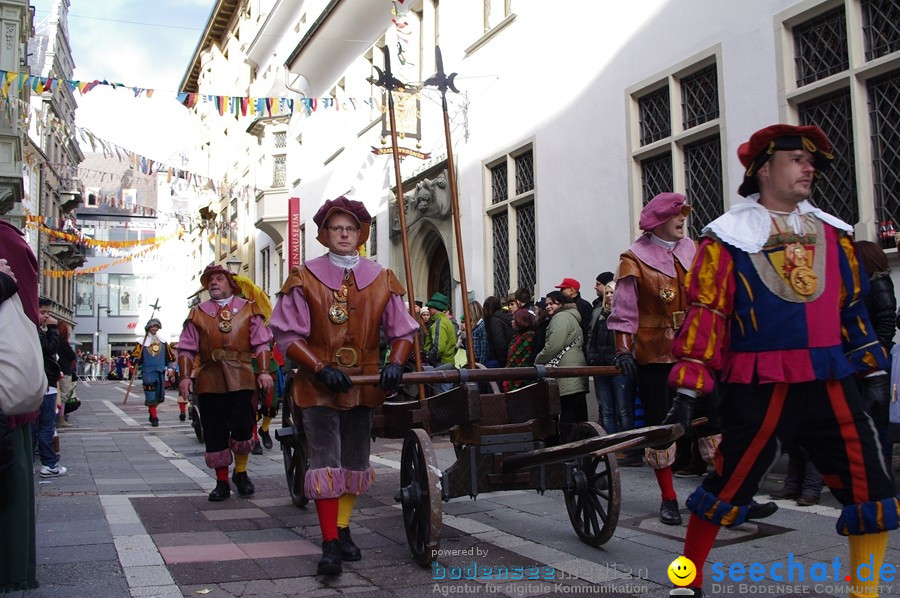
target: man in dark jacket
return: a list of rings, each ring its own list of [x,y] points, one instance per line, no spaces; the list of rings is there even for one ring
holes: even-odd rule
[[[56,401],[57,397],[57,387],[61,372],[57,359],[57,353],[60,340],[58,329],[58,321],[50,314],[52,302],[42,296],[39,300],[39,308],[41,325],[38,330],[40,342],[44,360],[44,366],[48,387],[41,404],[40,409],[37,434],[38,446],[42,467],[39,473],[41,477],[58,477],[66,474],[67,468],[59,465],[59,458],[53,446],[53,439],[56,433],[57,413]]]

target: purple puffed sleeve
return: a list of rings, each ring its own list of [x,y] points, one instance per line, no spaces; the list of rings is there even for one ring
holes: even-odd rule
[[[199,333],[196,327],[192,321],[186,320],[179,339],[177,349],[178,355],[185,355],[194,361],[199,351]]]
[[[412,340],[415,334],[419,329],[418,323],[413,318],[410,314],[404,301],[401,296],[392,293],[385,309],[381,321],[387,342],[390,344],[397,340],[403,339]]]
[[[615,287],[610,314],[607,321],[608,329],[630,334],[635,334],[638,329],[638,318],[639,314],[637,280],[636,276],[628,276],[618,280]]]
[[[287,348],[295,341],[306,341],[310,331],[310,322],[309,307],[302,290],[302,286],[298,285],[292,288],[287,292],[280,295],[270,318],[269,326],[274,337],[275,341],[282,353],[286,355]]]
[[[262,315],[256,315],[250,318],[250,342],[254,352],[257,353],[270,350],[270,344],[273,339],[273,334],[269,327],[265,323],[264,319]]]

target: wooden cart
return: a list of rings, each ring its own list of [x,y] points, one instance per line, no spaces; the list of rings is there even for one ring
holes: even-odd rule
[[[669,444],[684,433],[680,425],[655,426],[609,435],[596,423],[559,424],[560,400],[556,377],[609,374],[619,370],[604,367],[449,370],[404,374],[404,383],[463,382],[449,391],[419,401],[387,402],[377,410],[372,435],[377,438],[403,438],[400,487],[394,498],[401,504],[408,545],[416,562],[425,567],[435,561],[440,541],[442,514],[441,502],[462,496],[474,498],[483,493],[510,490],[562,490],[570,522],[580,540],[596,548],[611,539],[618,522],[621,498],[620,480],[615,453],[622,450]],[[302,507],[308,502],[302,490],[307,467],[306,450],[299,409],[288,400],[283,411],[284,427],[275,433],[281,443],[289,492],[294,504]],[[534,383],[512,392],[480,394],[477,381],[537,379]],[[457,460],[443,471],[439,468],[430,437],[448,436],[455,450]],[[354,384],[377,383],[377,376],[356,376]]]

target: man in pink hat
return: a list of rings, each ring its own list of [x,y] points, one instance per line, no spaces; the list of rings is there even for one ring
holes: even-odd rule
[[[268,366],[271,356],[270,345],[272,335],[257,304],[236,295],[241,293],[230,272],[220,265],[210,264],[199,279],[211,298],[191,309],[185,321],[178,345],[178,361],[182,378],[178,389],[185,400],[192,391],[197,393],[206,449],[205,463],[216,472],[216,487],[209,495],[209,501],[222,501],[228,499],[231,491],[227,473],[231,462],[235,464],[232,479],[241,497],[254,495],[254,487],[247,474],[247,464],[252,447],[255,418],[253,396],[256,386],[261,390],[260,396],[267,396],[274,385]],[[250,362],[255,357],[260,365],[258,377],[254,372]]]
[[[717,386],[721,386],[722,441],[717,451],[716,467],[686,501],[691,513],[683,555],[692,561],[698,573],[691,585],[694,596],[702,596],[703,568],[721,526],[738,526],[750,516],[752,496],[784,446],[798,445],[805,448],[843,509],[836,523],[837,533],[849,537],[850,563],[844,570],[850,597],[876,597],[889,533],[900,523],[900,502],[866,405],[888,399],[887,355],[868,318],[864,299],[868,291],[868,279],[857,261],[852,240],[853,227],[808,202],[813,182],[832,160],[831,144],[819,127],[776,124],[757,131],[737,151],[746,171],[738,193],[748,199],[734,203],[728,212],[705,227],[685,292],[688,314],[672,349],[677,360],[668,380],[678,391],[668,421],[686,424],[695,408],[711,401]]]
[[[342,572],[342,561],[358,561],[362,554],[352,539],[348,525],[357,496],[367,492],[375,477],[369,461],[374,410],[385,401],[385,393],[400,386],[403,367],[412,351],[413,338],[419,328],[403,300],[405,291],[393,272],[360,255],[357,248],[365,243],[370,233],[371,217],[362,203],[342,197],[325,202],[312,219],[318,227],[317,240],[330,251],[293,269],[283,286],[270,321],[278,346],[286,357],[300,366],[291,390],[291,400],[302,409],[302,425],[306,437],[309,462],[304,489],[306,496],[315,502],[323,540],[323,553],[316,570],[321,575],[334,575]],[[352,385],[349,375],[372,374],[380,372],[380,387]],[[389,363],[382,367],[379,360],[380,329],[390,347]]]
[[[696,250],[695,242],[686,237],[686,218],[691,209],[684,195],[676,193],[661,193],[653,198],[641,211],[639,225],[644,232],[620,258],[611,314],[608,318],[608,328],[614,331],[617,358],[616,362],[626,375],[636,380],[645,415],[646,425],[659,425],[665,419],[674,395],[667,382],[669,373],[676,360],[672,353],[672,342],[682,323],[687,305],[683,292],[686,275]],[[668,525],[680,525],[682,521],[673,484],[672,465],[675,459],[675,443],[668,447],[645,449],[648,465],[654,470],[661,493],[660,521]]]

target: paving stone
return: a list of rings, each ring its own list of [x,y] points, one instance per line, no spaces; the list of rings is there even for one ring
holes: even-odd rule
[[[209,583],[214,584],[225,583],[233,581],[244,581],[268,578],[265,571],[253,561],[247,559],[222,562],[212,562],[175,564],[168,567],[171,574],[179,586]]]
[[[142,566],[124,567],[124,571],[128,584],[130,588],[153,586],[165,586],[173,584],[173,579],[165,565],[151,565],[149,566]]]

